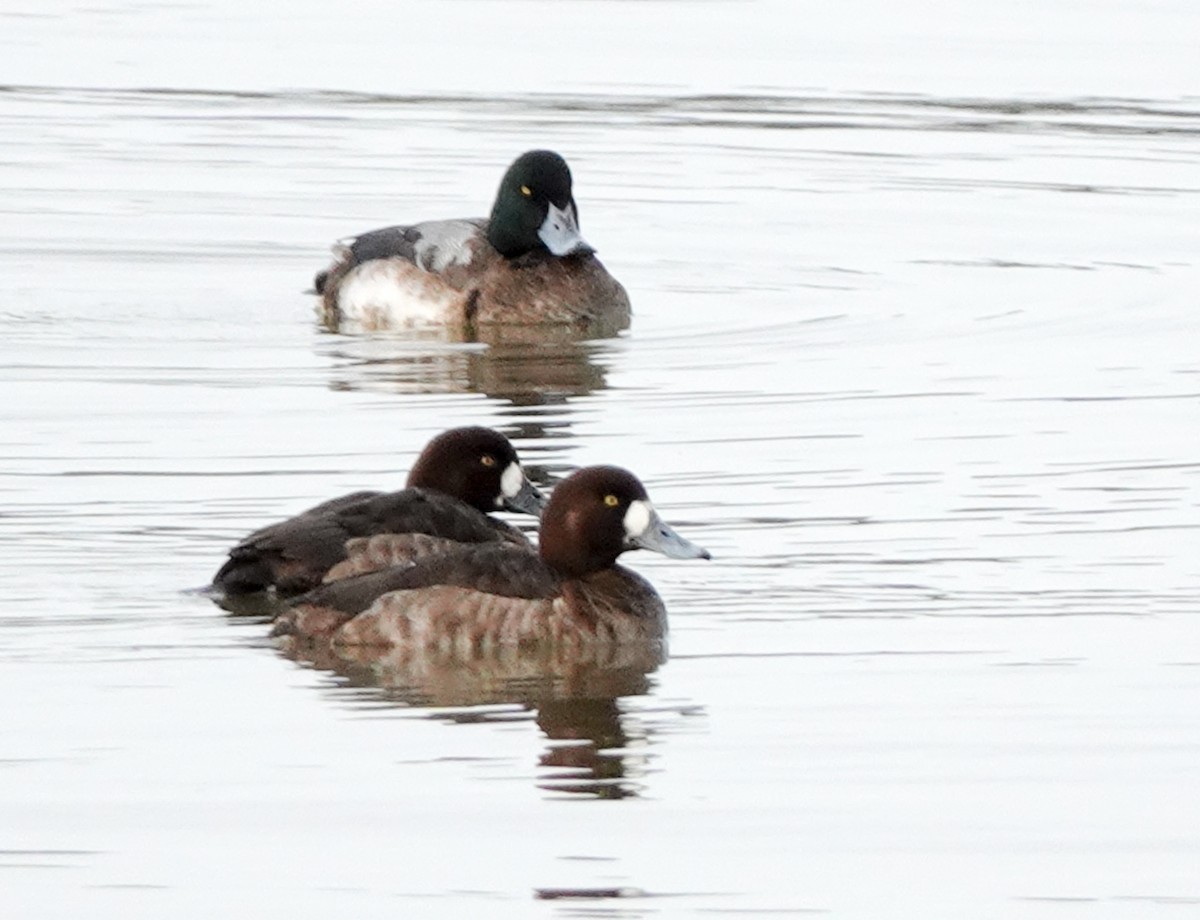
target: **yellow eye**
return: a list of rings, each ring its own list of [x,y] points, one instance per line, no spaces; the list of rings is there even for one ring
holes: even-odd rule
[[[483,455],[481,458],[481,462],[483,466],[488,467],[492,467],[496,465],[496,460],[493,456],[489,455]]]
[[[520,187],[520,191],[523,196],[528,197],[532,196],[532,191],[527,185],[523,185]]]
[[[616,507],[620,504],[618,497],[613,494],[607,494],[603,500],[606,506],[611,507]]]

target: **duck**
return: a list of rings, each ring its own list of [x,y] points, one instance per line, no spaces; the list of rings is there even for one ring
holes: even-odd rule
[[[406,487],[398,492],[359,491],[323,502],[287,519],[255,531],[233,546],[210,586],[217,596],[229,597],[270,591],[284,598],[312,590],[325,581],[401,564],[462,544],[497,542],[530,550],[530,541],[520,530],[488,514],[501,509],[539,516],[546,503],[545,495],[527,478],[512,443],[500,432],[477,425],[450,429],[434,437],[421,452],[406,479]]]
[[[504,173],[489,218],[435,220],[404,226],[392,226],[340,240],[333,246],[334,262],[313,280],[322,324],[334,331],[382,331],[434,326],[448,329],[465,341],[485,339],[509,326],[568,328],[584,337],[607,337],[628,327],[632,313],[626,289],[611,276],[582,237],[570,170],[563,156],[547,149],[523,152]]]
[[[450,654],[468,658],[511,647],[564,647],[571,651],[594,650],[631,643],[664,641],[667,634],[666,610],[660,596],[646,579],[616,562],[624,552],[641,548],[679,559],[711,559],[709,552],[682,537],[661,518],[635,474],[616,466],[589,466],[574,472],[555,487],[540,520],[538,550],[498,543],[460,547],[423,559],[408,568],[397,567],[329,583],[293,600],[291,608],[275,619],[274,636],[327,641],[335,647],[398,647],[409,653]]]

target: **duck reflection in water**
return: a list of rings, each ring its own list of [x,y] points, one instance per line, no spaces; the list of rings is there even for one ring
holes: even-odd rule
[[[338,338],[328,354],[337,363],[330,386],[336,390],[396,393],[405,395],[473,393],[508,401],[517,406],[557,404],[607,388],[607,367],[615,353],[614,346],[548,330],[523,330],[516,337],[511,333],[490,339],[485,345],[448,342],[437,333],[411,334],[404,337]]]
[[[645,773],[644,754],[640,750],[636,758],[630,756],[634,745],[641,748],[649,741],[646,729],[634,731],[629,728],[630,717],[623,717],[618,698],[585,698],[544,703],[538,710],[537,723],[547,738],[561,743],[550,745],[538,760],[543,771],[538,786],[548,791],[607,799],[635,798],[640,792],[640,778]]]
[[[667,657],[662,643],[646,643],[607,648],[583,655],[577,650],[507,647],[485,656],[466,657],[452,653],[424,652],[415,655],[410,649],[335,645],[284,637],[279,651],[294,661],[338,675],[340,687],[368,691],[373,706],[382,701],[399,706],[432,710],[430,717],[456,724],[510,722],[531,710],[548,743],[538,758],[537,786],[549,792],[609,799],[636,797],[641,786],[650,731],[632,714],[622,712],[621,699],[649,694],[653,684],[650,676]]]

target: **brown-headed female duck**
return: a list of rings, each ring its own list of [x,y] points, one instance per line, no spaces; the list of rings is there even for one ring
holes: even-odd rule
[[[405,489],[395,492],[361,491],[330,500],[288,519],[255,531],[235,546],[213,580],[213,586],[226,596],[247,594],[272,588],[280,595],[289,596],[313,589],[327,577],[404,563],[463,544],[497,542],[531,551],[529,541],[520,531],[486,513],[500,509],[539,515],[546,498],[525,476],[514,447],[503,434],[480,426],[448,429],[428,443],[410,472]]]
[[[598,465],[576,471],[555,488],[541,519],[538,553],[509,544],[463,547],[421,560],[408,568],[395,568],[327,584],[295,600],[293,609],[277,618],[274,634],[313,638],[327,637],[336,645],[396,646],[471,654],[506,646],[564,645],[576,648],[663,639],[666,634],[666,613],[662,601],[648,581],[615,562],[623,552],[641,547],[675,558],[710,558],[708,552],[682,538],[659,517],[639,480],[625,469]]]
[[[570,170],[560,154],[537,149],[519,156],[503,177],[489,218],[440,220],[385,228],[340,241],[334,248],[335,262],[314,279],[322,319],[330,329],[371,331],[433,325],[447,327],[466,340],[487,337],[496,326],[566,326],[588,335],[612,335],[628,326],[631,312],[627,294],[594,255],[594,250],[580,236]]]

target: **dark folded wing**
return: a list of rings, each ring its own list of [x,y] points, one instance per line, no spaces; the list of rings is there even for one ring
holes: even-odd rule
[[[258,530],[230,550],[230,558],[214,578],[214,584],[236,592],[250,592],[274,586],[283,594],[292,594],[319,585],[327,571],[347,557],[346,543],[353,538],[389,533],[425,534],[460,543],[474,544],[495,541],[529,544],[517,529],[451,497],[419,489],[407,489],[390,493],[357,493],[324,503],[281,522]]]
[[[449,552],[420,560],[413,565],[348,578],[324,585],[296,599],[294,605],[334,609],[352,614],[367,609],[379,597],[392,591],[439,586],[453,586],[471,589],[484,593],[516,598],[543,599],[555,597],[561,591],[561,581],[532,549],[503,544],[488,544],[462,547]]]

